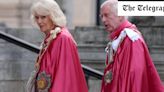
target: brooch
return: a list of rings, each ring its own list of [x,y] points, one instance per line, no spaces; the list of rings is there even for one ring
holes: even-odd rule
[[[104,76],[105,84],[111,83],[112,79],[112,71],[110,70],[106,72]]]
[[[48,92],[49,87],[50,89],[51,83],[50,75],[47,75],[45,71],[44,71],[40,73],[39,74],[37,78],[37,88],[39,92]]]

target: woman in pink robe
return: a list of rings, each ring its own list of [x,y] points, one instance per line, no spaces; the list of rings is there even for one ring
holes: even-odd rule
[[[105,67],[104,75],[102,81],[102,85],[101,92],[164,92],[164,87],[156,70],[146,45],[140,33],[135,26],[128,21],[126,19],[124,16],[117,16],[117,12],[116,10],[117,4],[117,0],[107,0],[102,4],[101,9],[101,13],[100,13],[102,21],[104,24],[106,29],[110,34],[110,39],[112,40],[111,44],[112,45],[107,47],[106,52],[107,50],[106,69]]]
[[[40,52],[36,62],[35,66],[38,70],[37,76],[36,78],[37,80],[35,86],[36,84],[36,92],[88,92],[87,86],[85,78],[80,62],[77,49],[76,43],[66,27],[65,28],[66,23],[66,19],[63,13],[57,3],[53,0],[38,0],[38,1],[34,3],[31,9],[32,11],[32,17],[42,32],[45,33],[45,38],[42,44],[42,49]]]

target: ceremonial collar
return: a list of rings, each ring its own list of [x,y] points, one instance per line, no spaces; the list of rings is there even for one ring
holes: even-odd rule
[[[46,37],[44,41],[46,43],[51,40],[56,38],[57,34],[61,32],[61,28],[60,27],[56,27],[55,29],[50,31],[48,35]]]
[[[109,38],[112,40],[118,37],[120,33],[124,28],[128,28],[132,26],[134,24],[131,23],[127,20],[125,20],[120,26],[109,35]]]
[[[56,29],[50,31],[48,35],[47,34],[44,40],[41,44],[41,48],[46,48],[51,41],[57,37],[57,34],[61,32],[63,30],[59,27],[54,28]]]

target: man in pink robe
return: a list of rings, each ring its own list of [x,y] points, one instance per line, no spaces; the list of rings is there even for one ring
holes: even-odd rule
[[[101,9],[100,14],[103,24],[104,23],[106,30],[110,33],[109,37],[112,42],[111,43],[109,47],[108,45],[106,50],[107,52],[106,67],[104,71],[104,75],[102,81],[102,85],[101,92],[164,92],[164,87],[156,70],[146,45],[142,37],[140,32],[137,30],[136,26],[132,24],[123,16],[117,16],[117,0],[107,0],[101,5]]]

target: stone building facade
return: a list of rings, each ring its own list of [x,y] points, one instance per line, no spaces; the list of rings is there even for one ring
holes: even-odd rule
[[[95,26],[96,22],[96,10],[97,0],[56,0],[61,7],[65,14],[67,18],[68,23],[68,27],[71,29],[74,29],[75,26]],[[33,28],[32,24],[31,26],[30,15],[30,8],[32,4],[35,0],[1,0],[0,3],[0,24],[4,24],[9,27],[12,28]]]

